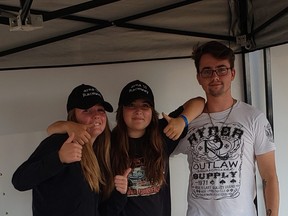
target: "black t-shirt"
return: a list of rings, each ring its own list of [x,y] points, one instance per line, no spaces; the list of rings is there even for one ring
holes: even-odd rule
[[[129,176],[129,180],[127,195],[123,195],[116,191],[113,192],[108,202],[108,215],[111,216],[121,215],[119,216],[170,216],[171,214],[170,184],[169,169],[169,156],[178,144],[179,140],[175,141],[169,139],[163,132],[163,130],[167,124],[166,119],[159,119],[159,129],[164,141],[164,145],[166,156],[166,166],[165,168],[166,184],[161,186],[155,184],[151,184],[151,182],[147,181],[145,174],[145,170],[143,158],[143,151],[145,144],[145,140],[143,137],[139,138],[129,138],[129,155],[132,162],[131,166],[132,170]],[[171,117],[176,117],[183,111],[183,107],[179,107],[177,110],[170,114]],[[181,137],[185,136],[188,130],[185,130]]]
[[[98,205],[99,195],[92,191],[84,177],[80,162],[76,162],[67,164],[62,164],[57,153],[68,137],[68,134],[56,134],[47,138],[43,141],[41,143],[29,158],[15,172],[12,179],[12,182],[15,188],[21,191],[32,189],[32,206],[33,216],[99,216],[98,209]]]

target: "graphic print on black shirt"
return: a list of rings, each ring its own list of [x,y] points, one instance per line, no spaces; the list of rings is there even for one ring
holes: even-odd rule
[[[154,184],[149,181],[146,177],[145,173],[144,158],[135,158],[130,160],[132,160],[132,165],[133,169],[132,170],[128,176],[128,182],[129,180],[127,195],[128,197],[137,196],[147,196],[155,194],[159,192],[160,191],[160,187],[158,184]]]
[[[241,139],[243,135],[242,125],[238,123],[231,123],[223,125],[219,122],[214,126],[209,123],[200,128],[191,128],[189,132],[188,140],[190,144],[190,153],[193,159],[191,170],[192,174],[191,184],[192,192],[191,196],[198,199],[204,199],[208,200],[215,199],[235,198],[239,196],[241,184],[241,172],[243,153],[243,143]]]
[[[129,153],[131,164],[131,166],[132,170],[128,176],[128,188],[127,195],[128,197],[143,196],[149,196],[158,193],[160,190],[160,186],[156,183],[151,183],[147,178],[145,172],[146,166],[145,168],[144,161],[143,153],[144,151],[145,141],[144,137],[140,137],[142,138],[129,138]]]

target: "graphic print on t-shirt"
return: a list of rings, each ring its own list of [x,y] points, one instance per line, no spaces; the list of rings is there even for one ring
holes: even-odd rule
[[[128,197],[137,196],[147,196],[155,194],[159,192],[161,187],[157,184],[152,184],[146,177],[145,173],[144,158],[134,158],[136,159],[132,159],[133,168],[132,170],[128,176],[128,182],[129,180],[128,187],[127,195]]]
[[[190,153],[193,159],[191,170],[191,183],[192,192],[191,197],[209,200],[214,199],[237,198],[239,194],[241,183],[241,171],[243,152],[243,144],[241,138],[243,134],[242,125],[238,123],[232,123],[223,125],[220,123],[215,125],[207,124],[200,128],[193,128],[189,130],[188,140],[190,144]]]

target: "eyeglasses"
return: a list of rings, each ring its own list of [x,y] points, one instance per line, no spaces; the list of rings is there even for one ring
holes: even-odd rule
[[[232,68],[222,67],[218,67],[220,68],[213,69],[205,68],[200,72],[200,76],[203,78],[211,78],[213,76],[214,72],[218,75],[216,76],[226,76],[228,72],[229,68],[230,69]]]

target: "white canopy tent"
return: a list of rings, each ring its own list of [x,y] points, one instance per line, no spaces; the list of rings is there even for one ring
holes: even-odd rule
[[[218,40],[230,45],[236,53],[244,53],[286,43],[288,42],[288,1],[284,0],[275,1],[271,0],[148,0],[97,0],[92,1],[82,0],[11,0],[7,1],[3,0],[0,3],[0,70],[37,67],[54,67],[95,64],[102,64],[137,61],[182,58],[190,57],[192,48],[197,43],[212,40]]]
[[[13,0],[5,1],[0,3],[0,71],[20,69],[90,65],[169,59],[190,58],[193,45],[211,40],[218,40],[230,46],[235,52],[243,54],[244,84],[245,101],[251,103],[250,89],[251,91],[250,73],[245,53],[264,49],[266,86],[266,107],[268,118],[273,126],[272,92],[269,66],[270,62],[269,47],[288,43],[288,0],[156,0],[89,0]]]

